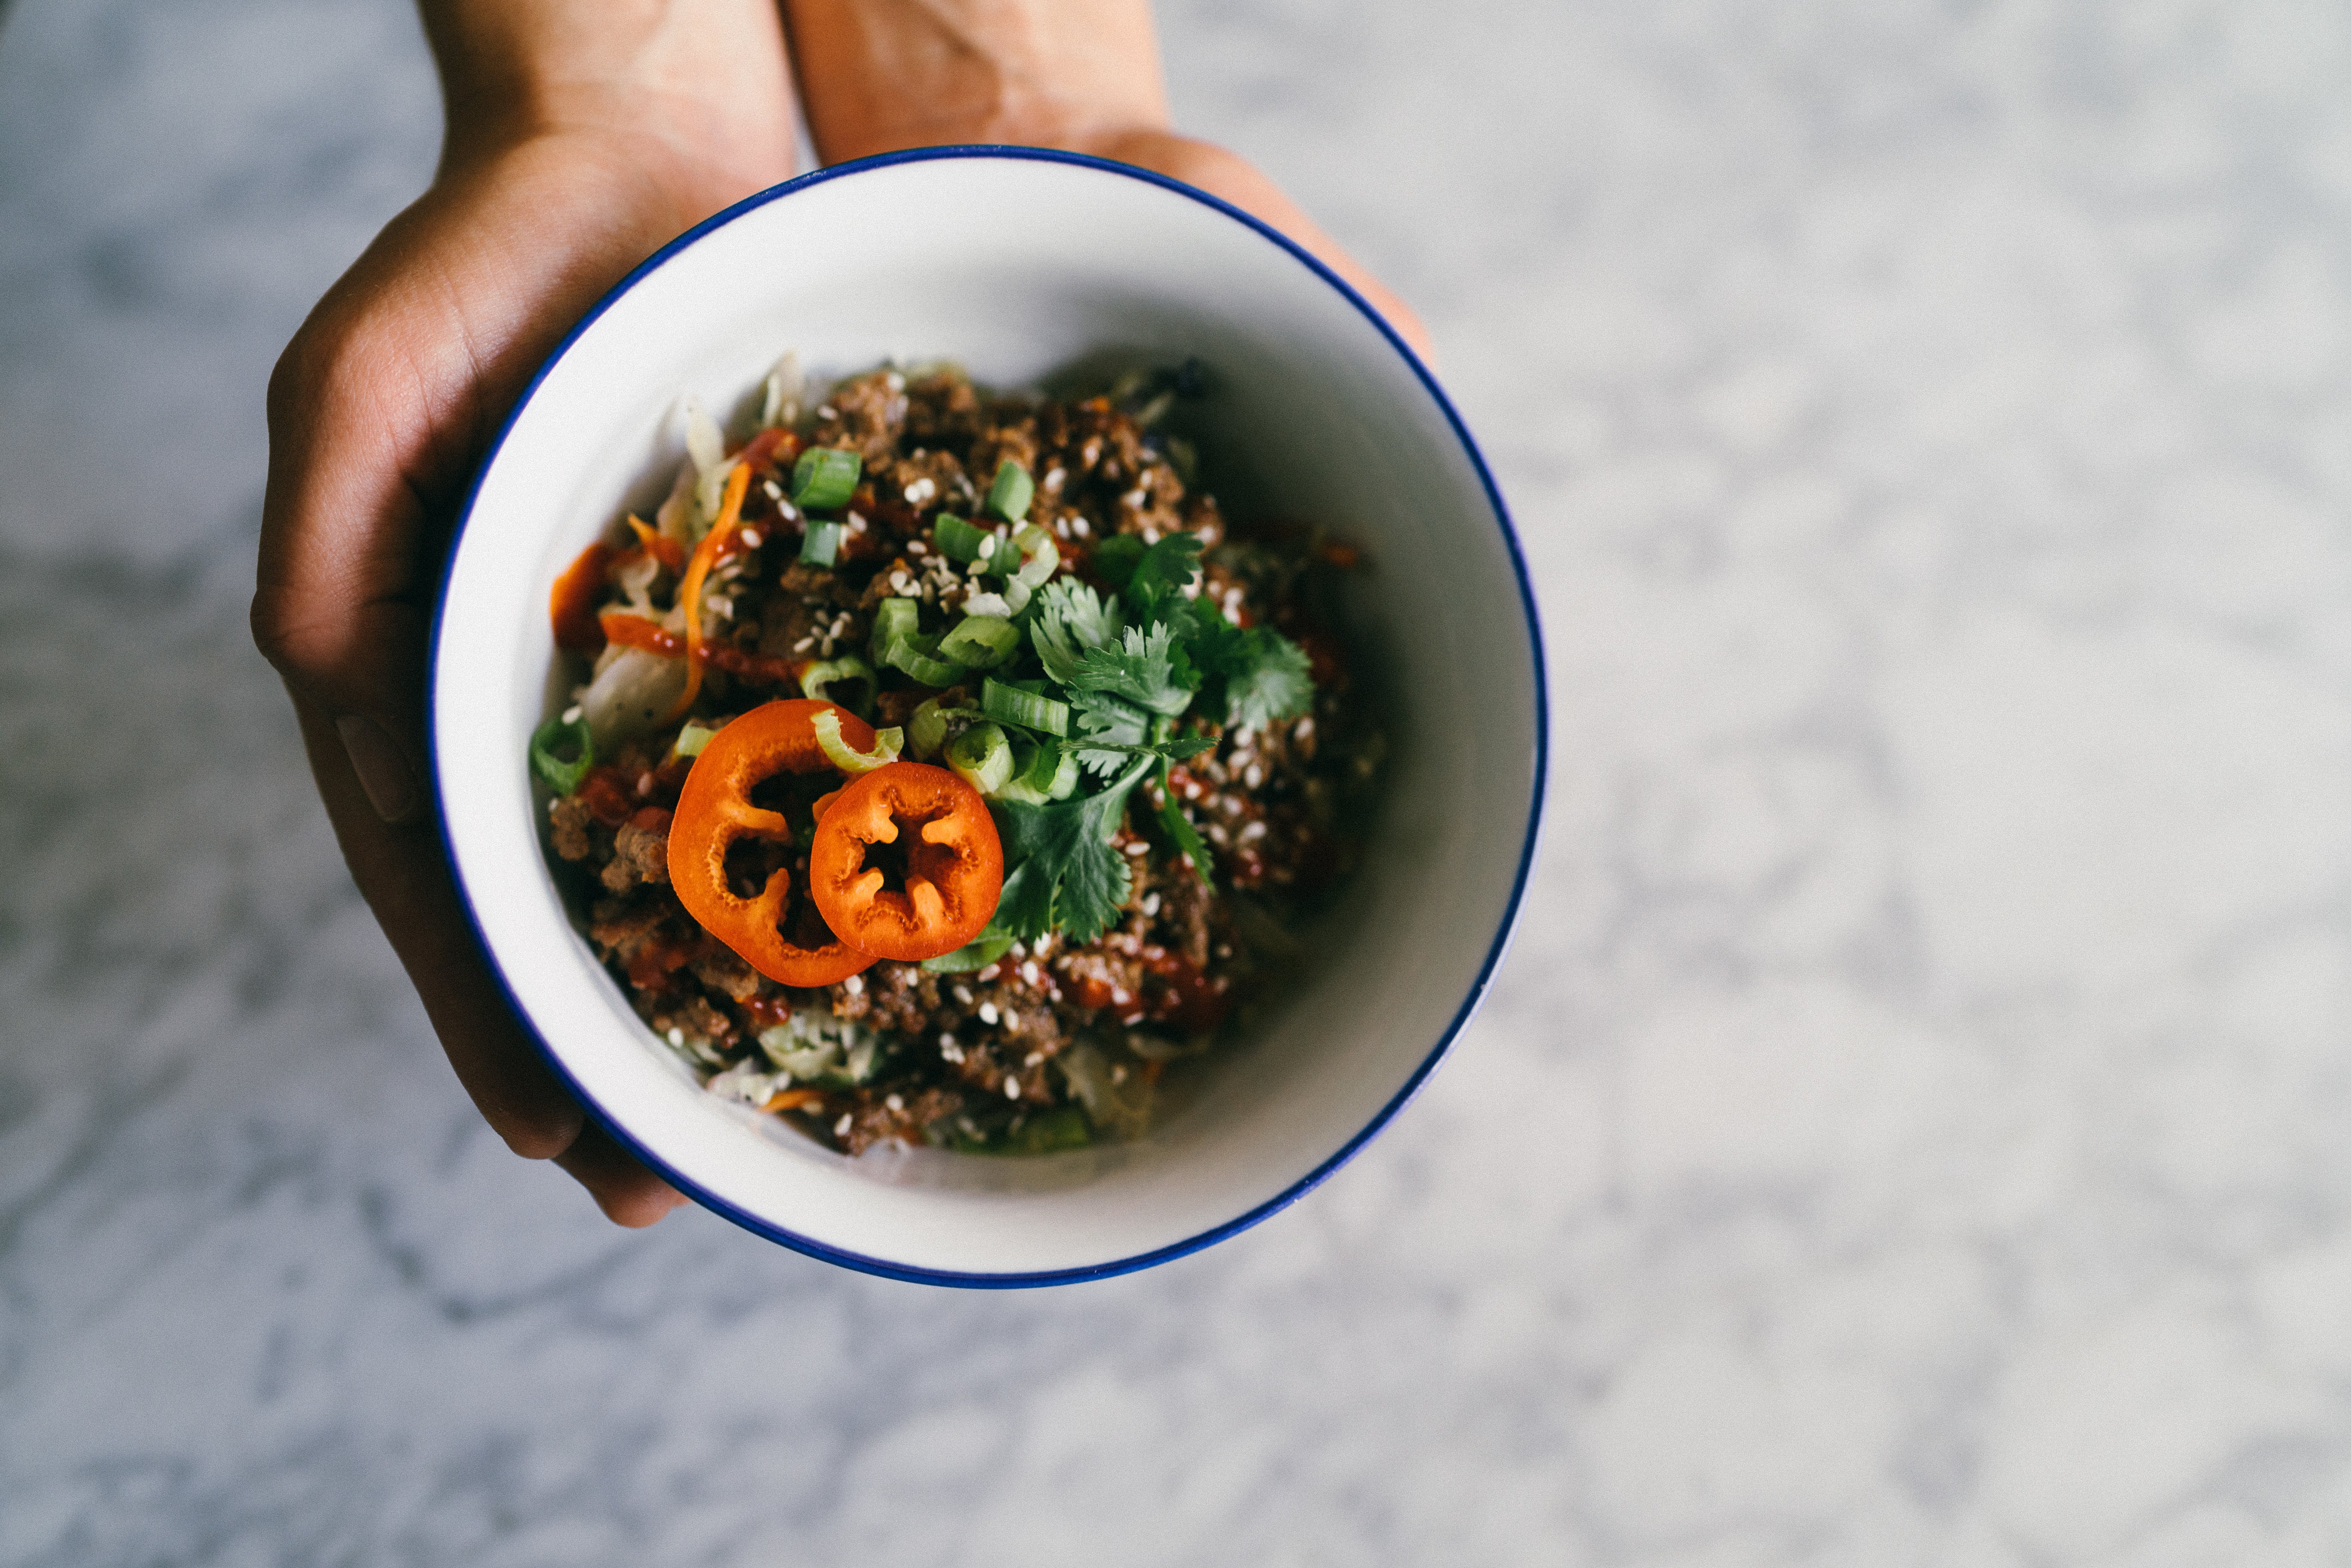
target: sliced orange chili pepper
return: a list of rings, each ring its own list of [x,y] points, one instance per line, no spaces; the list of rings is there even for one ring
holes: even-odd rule
[[[559,647],[589,653],[601,650],[605,638],[599,627],[596,610],[604,594],[606,570],[614,554],[611,547],[601,542],[590,545],[556,580],[550,597],[550,614],[555,640]]]
[[[811,726],[816,713],[831,710],[838,716],[843,736],[862,750],[874,745],[871,727],[832,704],[803,698],[768,703],[724,727],[704,746],[681,789],[667,841],[667,863],[674,891],[691,916],[760,973],[788,987],[810,988],[831,985],[870,966],[875,957],[839,939],[811,949],[796,945],[783,931],[791,879],[789,868],[776,869],[758,895],[742,898],[728,884],[725,860],[730,844],[746,836],[789,843],[791,832],[782,815],[750,804],[753,787],[778,773],[831,771]]]
[[[895,762],[864,774],[841,789],[819,818],[810,866],[810,892],[829,925],[852,946],[883,957],[911,962],[956,951],[976,937],[994,915],[1001,892],[1004,866],[1000,841],[985,800],[972,786],[947,769],[913,762]],[[872,863],[874,845],[897,845],[903,886],[891,888],[883,866]]]
[[[689,713],[699,691],[705,661],[700,615],[702,590],[708,572],[722,556],[734,553],[740,544],[734,537],[752,471],[748,465],[737,463],[729,472],[717,518],[697,546],[687,565],[679,591],[678,602],[684,606],[686,632],[687,679],[683,692],[667,719],[672,723]]]

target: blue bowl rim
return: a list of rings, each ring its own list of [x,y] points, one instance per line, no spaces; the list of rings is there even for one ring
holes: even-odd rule
[[[1548,783],[1549,721],[1546,663],[1535,595],[1525,559],[1499,488],[1466,423],[1428,368],[1385,319],[1329,266],[1260,219],[1206,192],[1153,171],[1080,153],[1011,145],[971,144],[907,150],[827,166],[757,193],[699,223],[660,248],[613,287],[567,332],[518,395],[480,462],[445,548],[427,653],[426,730],[440,844],[475,944],[515,1019],[549,1067],[605,1133],[682,1193],[747,1230],[808,1256],[858,1271],[904,1281],[967,1289],[1031,1288],[1112,1278],[1182,1258],[1239,1233],[1282,1210],[1322,1183],[1379,1134],[1425,1085],[1482,1005],[1514,935],[1537,857]],[[1479,478],[1511,562],[1533,656],[1535,758],[1526,825],[1508,904],[1477,976],[1451,1020],[1406,1082],[1359,1132],[1290,1187],[1232,1218],[1179,1241],[1108,1262],[1070,1269],[1006,1273],[967,1272],[911,1267],[816,1241],[749,1213],[684,1176],[644,1145],[585,1091],[525,1010],[484,933],[449,837],[439,750],[437,674],[444,606],[459,544],[473,517],[484,478],[543,382],[582,334],[637,284],[706,234],[770,203],[831,180],[895,164],[961,159],[1002,159],[1071,164],[1149,183],[1213,209],[1245,225],[1307,267],[1364,315],[1406,362],[1441,409]]]

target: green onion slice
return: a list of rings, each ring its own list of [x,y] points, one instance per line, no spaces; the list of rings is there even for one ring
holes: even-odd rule
[[[1004,731],[993,723],[983,723],[965,731],[947,747],[946,755],[949,768],[984,795],[995,795],[1010,779],[1013,765],[1013,752]]]
[[[1023,558],[1023,563],[1009,576],[1032,591],[1042,587],[1060,567],[1059,549],[1051,537],[1042,529],[1032,525],[1024,525],[1012,536],[1011,543]]]
[[[575,791],[597,760],[589,727],[577,706],[542,725],[534,734],[528,747],[529,764],[536,775],[559,795],[569,795]]]
[[[862,716],[879,687],[875,672],[863,659],[850,654],[811,664],[799,677],[804,696],[831,701]],[[862,684],[863,688],[851,700],[828,689],[843,684]]]
[[[1016,460],[1006,458],[1001,462],[992,483],[987,502],[987,509],[1014,523],[1025,520],[1034,493],[1034,483],[1028,470]]]
[[[981,707],[989,718],[1058,737],[1069,734],[1070,710],[1067,704],[990,678],[983,680]]]
[[[873,753],[859,753],[841,737],[839,715],[828,709],[816,715],[810,724],[823,755],[845,774],[856,777],[899,760],[904,740],[903,731],[895,727],[877,732]]]
[[[922,969],[934,974],[960,974],[979,970],[999,960],[1008,950],[1014,939],[1010,933],[995,934],[984,933],[962,948],[922,961]]]
[[[933,657],[939,639],[930,634],[916,633],[899,637],[891,643],[884,656],[887,663],[904,672],[922,685],[940,688],[951,686],[962,678],[965,672],[960,665]]]
[[[889,598],[882,601],[875,606],[868,651],[876,663],[889,663],[889,652],[893,643],[916,632],[919,622],[919,605],[915,600],[905,598]]]
[[[1020,632],[1007,619],[974,613],[966,617],[946,633],[938,645],[938,655],[973,668],[987,668],[1001,663],[1019,648],[1022,639]]]
[[[907,721],[906,727],[908,739],[916,756],[926,758],[935,756],[946,743],[948,728],[946,716],[940,707],[937,697],[927,698],[918,706]]]
[[[803,538],[799,559],[801,563],[829,568],[835,564],[839,547],[844,532],[842,525],[836,522],[811,522]]]
[[[854,492],[862,471],[862,457],[855,452],[831,447],[812,447],[802,453],[794,468],[791,491],[793,504],[804,509],[828,509],[844,505]]]
[[[967,563],[980,559],[986,552],[986,546],[992,537],[987,531],[958,517],[942,513],[934,522],[934,536],[940,549],[955,559]]]
[[[672,757],[696,758],[717,732],[716,728],[705,726],[690,718],[682,728],[673,747]]]

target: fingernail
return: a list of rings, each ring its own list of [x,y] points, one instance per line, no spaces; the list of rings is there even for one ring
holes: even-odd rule
[[[418,796],[408,761],[388,734],[373,721],[360,715],[347,715],[338,718],[335,724],[353,768],[372,807],[386,823],[402,822],[413,811]]]

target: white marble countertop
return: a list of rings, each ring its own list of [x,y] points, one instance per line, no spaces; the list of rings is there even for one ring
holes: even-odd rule
[[[1240,1239],[1134,1278],[1042,1292],[978,1296],[883,1282],[801,1260],[698,1211],[623,1236],[555,1171],[510,1159],[476,1121],[340,864],[244,616],[263,465],[261,382],[306,306],[430,172],[438,122],[415,26],[395,0],[15,0],[0,41],[0,1563],[16,1565],[722,1563],[2291,1564],[2351,1560],[2351,29],[2322,5],[1174,3],[1163,6],[1173,88],[1187,126],[1252,153],[1426,313],[1445,375],[1501,475],[1540,577],[1559,699],[1553,816],[1530,916],[1494,1001],[1416,1107],[1324,1190]]]

